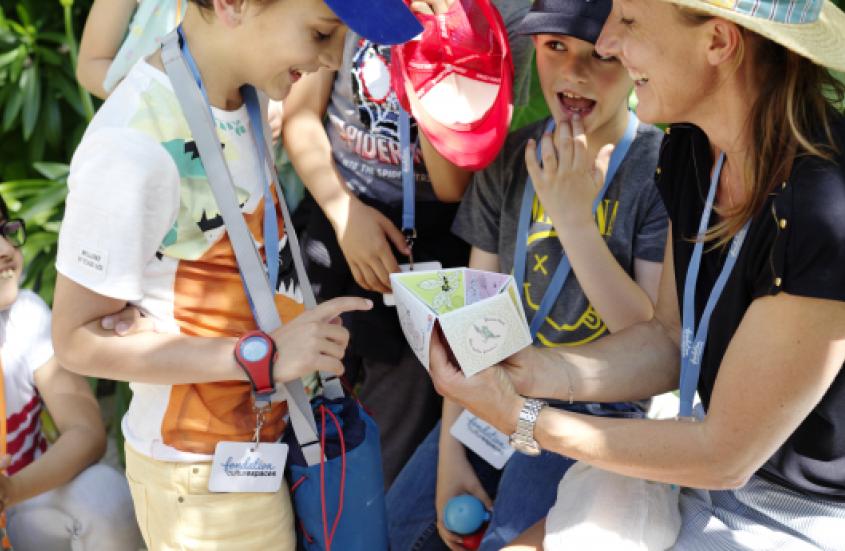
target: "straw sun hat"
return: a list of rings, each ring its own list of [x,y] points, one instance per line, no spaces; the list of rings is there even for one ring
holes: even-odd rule
[[[665,0],[674,4],[728,20],[782,45],[820,65],[845,72],[845,14],[829,0]]]

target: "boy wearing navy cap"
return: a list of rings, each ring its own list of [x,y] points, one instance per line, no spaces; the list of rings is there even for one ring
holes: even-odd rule
[[[578,346],[651,317],[660,275],[667,218],[653,179],[662,132],[640,122],[626,109],[632,82],[617,59],[601,57],[594,46],[611,8],[611,0],[537,0],[517,29],[533,37],[539,81],[552,116],[510,134],[498,158],[473,180],[456,216],[453,231],[472,245],[470,267],[515,274],[536,346]],[[510,440],[518,451],[499,473],[449,433],[462,409],[448,400],[444,403],[442,426],[431,433],[397,479],[388,496],[389,525],[392,550],[461,548],[462,539],[443,526],[443,509],[450,498],[463,493],[474,494],[494,513],[479,549],[498,550],[545,515],[555,500],[557,483],[573,461],[545,451],[536,456],[524,455],[538,450],[517,433]],[[642,416],[642,408],[636,404],[571,404],[563,402],[553,406],[596,415]],[[534,407],[543,408],[547,403],[538,400]]]

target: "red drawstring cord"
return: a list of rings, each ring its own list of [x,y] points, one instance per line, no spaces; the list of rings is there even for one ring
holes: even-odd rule
[[[290,490],[291,492],[295,492],[298,487],[305,481],[307,477],[303,475],[291,486]]]
[[[358,395],[348,381],[345,375],[340,377],[340,380],[343,387],[347,392],[355,401],[368,415],[372,416],[372,410],[362,403]]]
[[[333,538],[342,513],[345,486],[346,464],[346,454],[345,441],[340,423],[331,410],[322,405],[320,406],[321,418],[321,452],[320,475],[322,519],[323,523],[324,539],[326,546],[326,551],[330,551]],[[341,462],[342,468],[339,495],[338,510],[332,526],[331,534],[329,534],[328,529],[325,484],[325,456],[326,414],[330,415],[338,431],[340,445],[341,447]]]

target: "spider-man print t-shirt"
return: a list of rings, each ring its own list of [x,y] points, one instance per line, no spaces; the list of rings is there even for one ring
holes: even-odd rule
[[[326,126],[336,165],[346,183],[355,194],[375,199],[386,204],[400,204],[402,199],[401,148],[399,137],[399,104],[390,82],[390,47],[375,44],[350,31],[345,38],[344,57],[336,78],[327,112],[328,116]],[[531,57],[531,43],[529,37],[510,35],[510,41],[515,72],[514,81],[514,103],[523,103],[528,91]],[[417,124],[411,119],[411,143],[415,167],[417,201],[435,201],[435,196],[418,147]],[[523,0],[498,0],[493,3],[499,9],[508,30],[512,30],[530,8],[530,2]]]

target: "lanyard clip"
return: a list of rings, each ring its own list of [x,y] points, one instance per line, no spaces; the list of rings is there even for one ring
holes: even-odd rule
[[[405,240],[408,247],[409,264],[412,272],[414,268],[414,264],[413,249],[414,243],[417,237],[416,229],[412,227],[413,228],[403,228],[402,232],[405,237]]]
[[[260,444],[261,435],[261,431],[265,423],[265,416],[270,410],[271,403],[269,399],[269,394],[265,397],[253,394],[253,410],[256,416],[256,425],[253,438],[254,447],[252,451],[258,448]]]

